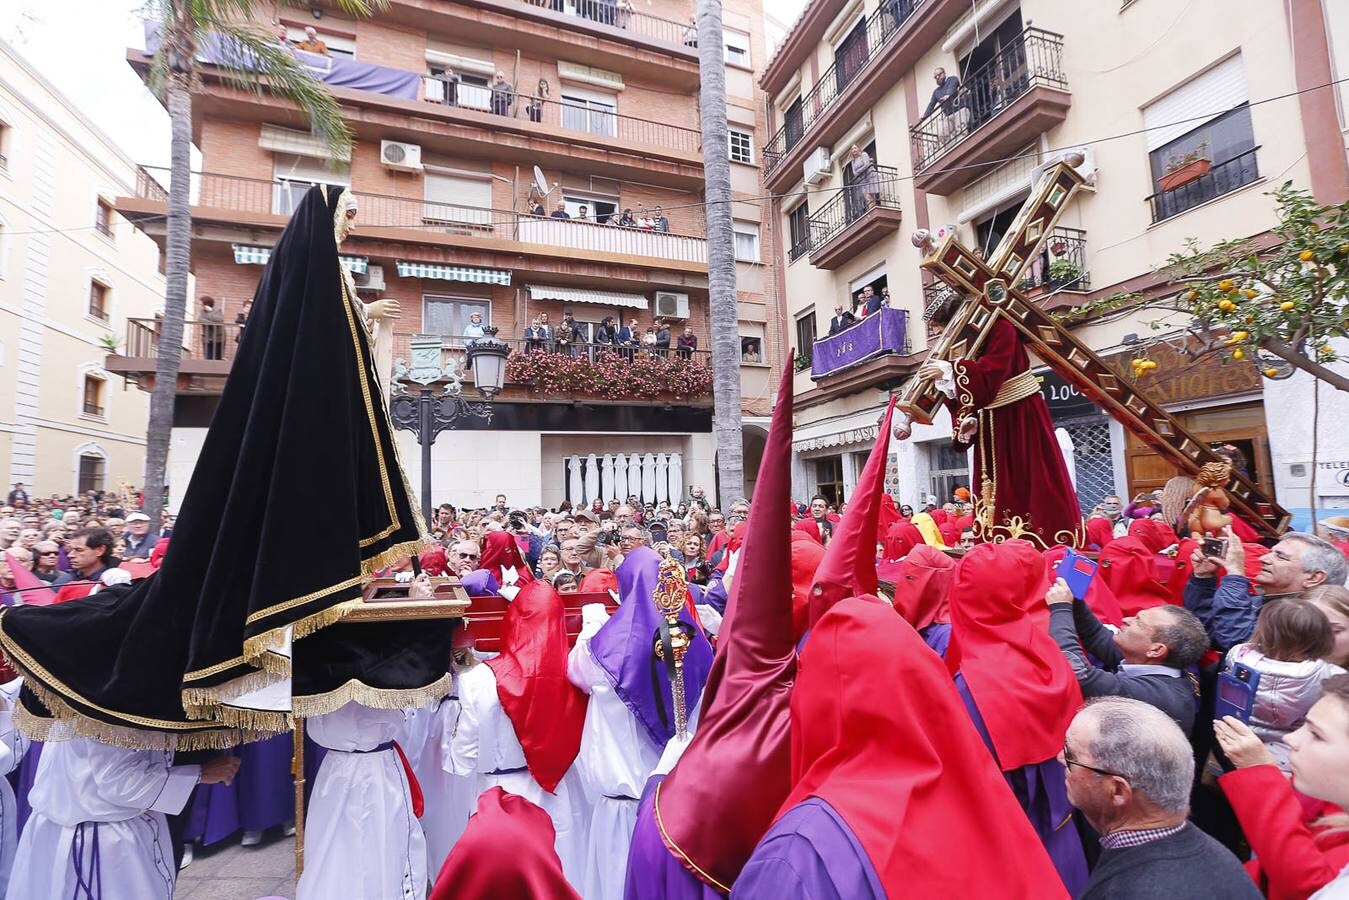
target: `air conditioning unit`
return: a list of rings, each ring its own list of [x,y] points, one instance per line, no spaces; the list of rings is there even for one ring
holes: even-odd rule
[[[828,178],[832,170],[832,157],[828,147],[817,147],[805,160],[803,166],[803,176],[806,183],[813,185],[821,183]]]
[[[422,171],[421,156],[421,149],[420,145],[385,140],[381,142],[381,162],[387,168],[395,171],[412,172],[418,172]]]
[[[383,291],[386,287],[384,269],[382,265],[369,264],[365,273],[353,275],[358,291]]]
[[[1030,183],[1032,191],[1045,173],[1051,168],[1061,162],[1066,154],[1073,152],[1082,154],[1084,158],[1083,164],[1077,167],[1075,171],[1084,178],[1087,188],[1095,189],[1097,172],[1092,148],[1087,146],[1079,146],[1055,152],[1033,170],[1030,177]]]
[[[665,319],[687,319],[689,314],[689,295],[682,293],[663,291],[656,291],[655,296],[655,317]]]

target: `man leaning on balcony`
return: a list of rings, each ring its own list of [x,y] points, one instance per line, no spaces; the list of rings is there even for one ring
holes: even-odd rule
[[[958,107],[957,97],[960,86],[960,79],[954,75],[947,76],[943,67],[937,67],[933,74],[937,86],[932,95],[928,106],[924,113],[924,118],[930,115],[939,105],[946,116],[952,115]]]
[[[843,304],[836,304],[835,309],[835,315],[831,318],[829,330],[827,336],[832,336],[842,331],[856,323],[857,319],[853,316],[851,312],[844,310]]]
[[[513,85],[506,80],[503,72],[498,71],[491,86],[491,107],[494,114],[501,116],[510,116],[513,99]]]

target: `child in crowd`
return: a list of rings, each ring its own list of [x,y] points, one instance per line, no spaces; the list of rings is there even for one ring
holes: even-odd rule
[[[1249,726],[1265,744],[1283,771],[1289,772],[1289,749],[1285,741],[1286,736],[1302,726],[1307,712],[1321,696],[1321,681],[1345,671],[1325,658],[1332,653],[1334,642],[1330,623],[1323,611],[1310,601],[1295,598],[1272,601],[1262,608],[1250,641],[1232,647],[1227,656],[1227,667],[1240,662],[1260,674]]]

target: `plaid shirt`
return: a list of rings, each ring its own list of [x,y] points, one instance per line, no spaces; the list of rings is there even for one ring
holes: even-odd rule
[[[1135,830],[1123,830],[1111,833],[1100,838],[1100,843],[1103,849],[1120,849],[1136,847],[1174,835],[1185,827],[1187,823],[1183,821],[1179,824],[1171,827]]]

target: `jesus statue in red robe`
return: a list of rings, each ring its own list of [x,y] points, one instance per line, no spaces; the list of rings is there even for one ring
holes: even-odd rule
[[[1084,546],[1085,530],[1077,499],[1037,380],[1030,370],[1029,356],[1014,325],[1000,317],[992,325],[977,356],[954,361],[930,360],[919,370],[919,377],[933,378],[944,394],[954,422],[953,443],[958,450],[974,449],[974,478],[975,532],[980,540],[995,542],[1021,537],[1045,548],[1059,544]],[[898,416],[894,436],[902,441],[911,434],[911,422]]]

